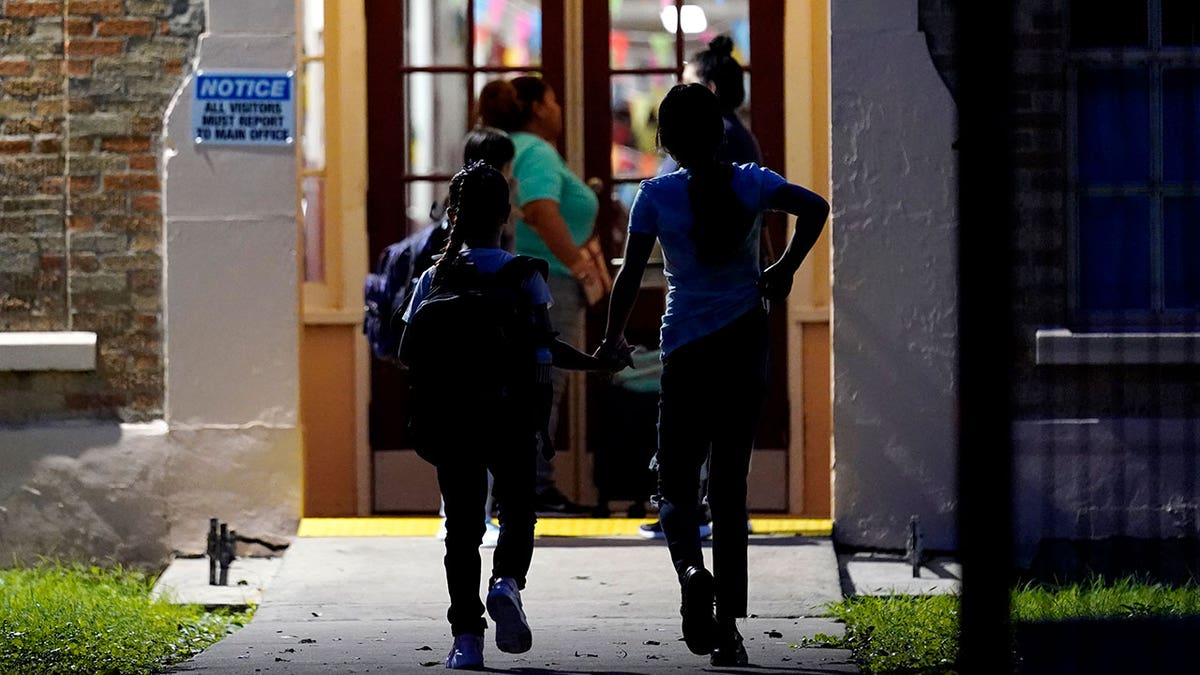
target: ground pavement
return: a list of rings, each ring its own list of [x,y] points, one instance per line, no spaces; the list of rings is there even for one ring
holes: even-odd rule
[[[816,634],[842,634],[842,624],[820,616],[824,604],[841,598],[843,587],[853,587],[847,557],[840,564],[828,536],[753,535],[750,544],[750,617],[740,625],[752,666],[747,668],[715,668],[686,649],[679,631],[679,591],[663,542],[630,537],[539,537],[523,600],[534,635],[532,651],[518,655],[504,654],[495,648],[493,631],[486,634],[485,661],[489,672],[549,675],[577,673],[625,675],[671,673],[858,673],[847,650],[798,646]],[[251,624],[167,672],[200,674],[425,673],[441,670],[452,639],[444,617],[447,603],[442,564],[442,543],[429,536],[298,537],[279,559],[238,558],[230,569],[230,587],[208,587],[206,559],[179,559],[163,576],[156,590],[180,600],[216,604],[260,603]],[[910,568],[902,561],[876,556],[865,561],[863,592],[883,589],[888,583],[909,584]],[[914,593],[955,582],[926,573],[931,578],[915,580]],[[491,550],[481,549],[484,570],[489,569]]]

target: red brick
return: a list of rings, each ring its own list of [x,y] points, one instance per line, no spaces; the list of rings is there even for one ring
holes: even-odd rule
[[[44,272],[54,272],[63,270],[64,260],[65,260],[63,256],[55,255],[42,255],[40,259],[40,269]]]
[[[93,60],[71,59],[67,61],[67,71],[70,76],[75,77],[90,77],[93,73]]]
[[[0,61],[0,76],[15,76],[27,75],[31,73],[32,67],[29,61],[25,60],[15,60],[5,59]]]
[[[147,194],[134,196],[131,201],[131,208],[134,211],[147,212],[157,212],[161,211],[161,203],[159,195],[155,194]]]
[[[107,137],[102,140],[101,147],[103,151],[129,154],[138,153],[144,153],[149,151],[151,143],[149,137],[141,137],[130,136],[126,137]]]
[[[76,36],[77,35],[92,35],[94,31],[94,23],[92,19],[81,17],[69,17],[66,21],[66,31],[68,35]]]
[[[94,228],[94,218],[91,216],[68,216],[67,221],[69,229],[73,232],[81,232],[92,231]]]
[[[44,178],[41,182],[39,188],[39,192],[46,194],[61,194],[64,181],[63,177],[58,176]]]
[[[156,156],[151,155],[145,155],[141,156],[129,156],[129,169],[132,171],[154,171],[158,168]]]
[[[35,145],[36,152],[42,154],[56,154],[62,151],[62,143],[61,138],[57,137],[38,139]]]
[[[10,140],[0,139],[0,154],[17,154],[28,153],[32,151],[32,141],[27,139],[16,139]]]
[[[122,53],[124,45],[124,40],[113,38],[76,38],[68,41],[66,45],[66,52],[69,57],[116,56]]]
[[[6,14],[10,17],[48,17],[62,15],[62,5],[61,0],[9,0],[6,4]]]
[[[131,35],[142,36],[151,35],[154,31],[154,22],[149,19],[110,19],[99,22],[96,27],[96,34],[102,36],[127,36]]]
[[[163,62],[163,73],[171,75],[180,75],[183,71],[183,61],[180,59],[170,59]]]
[[[112,174],[104,176],[103,182],[105,191],[113,190],[118,191],[129,190],[155,191],[160,189],[160,182],[157,174]]]
[[[69,179],[69,185],[72,192],[93,192],[97,187],[97,180],[95,176],[71,176]]]
[[[68,7],[69,14],[76,15],[98,15],[119,16],[124,13],[123,3],[122,0],[72,0]]]

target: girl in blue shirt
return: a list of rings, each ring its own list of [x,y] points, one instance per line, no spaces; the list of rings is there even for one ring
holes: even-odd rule
[[[794,274],[815,242],[828,217],[829,205],[823,198],[754,163],[736,165],[716,159],[724,137],[722,108],[715,94],[701,84],[678,84],[666,94],[659,108],[658,142],[683,168],[642,182],[631,208],[624,261],[612,289],[605,337],[596,355],[617,367],[629,359],[623,333],[656,239],[661,245],[668,288],[661,330],[663,369],[659,415],[658,492],[659,518],[681,586],[682,627],[686,644],[694,654],[710,654],[713,666],[744,665],[748,659],[735,621],[747,612],[747,478],[754,437],[768,386],[768,304],[783,301],[790,291]],[[795,229],[781,258],[764,270],[759,267],[760,211],[780,210],[797,216]],[[702,463],[712,448],[708,492],[713,521],[713,573],[705,569],[696,512]]]

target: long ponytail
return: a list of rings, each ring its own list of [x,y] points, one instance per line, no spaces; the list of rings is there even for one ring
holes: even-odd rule
[[[715,160],[716,153],[724,139],[724,125],[719,100],[708,88],[698,84],[682,84],[673,86],[659,106],[658,142],[688,171],[688,192],[693,221],[691,235],[699,262],[708,265],[723,264],[732,258],[753,231],[754,215],[742,203],[733,189],[732,180],[734,173],[732,164]]]

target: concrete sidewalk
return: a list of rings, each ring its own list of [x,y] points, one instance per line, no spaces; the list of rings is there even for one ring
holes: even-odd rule
[[[692,655],[683,644],[679,624],[679,592],[663,542],[634,538],[538,537],[524,603],[534,634],[533,650],[516,656],[497,650],[489,629],[484,658],[489,672],[552,674],[582,673],[619,675],[704,672],[747,673],[859,673],[847,650],[796,647],[807,636],[842,633],[842,624],[820,616],[824,604],[842,598],[838,561],[830,539],[823,537],[754,535],[750,540],[750,616],[741,626],[752,666],[745,668],[712,668],[705,657]],[[252,623],[168,673],[419,673],[442,669],[452,639],[445,618],[447,602],[442,561],[443,545],[432,537],[404,537],[321,537],[296,539],[279,560],[269,561],[236,560],[230,570],[230,583],[247,580],[241,587],[251,598],[261,585],[261,601]],[[170,592],[177,597],[201,601],[207,587],[207,561],[200,559],[173,564]],[[480,549],[485,573],[490,567],[491,550]]]

